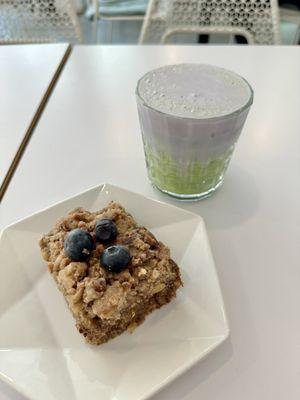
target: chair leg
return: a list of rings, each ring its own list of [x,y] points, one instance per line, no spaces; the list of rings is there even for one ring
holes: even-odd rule
[[[93,0],[94,13],[93,18],[93,30],[94,40],[97,45],[98,42],[98,32],[99,14],[99,9],[98,0]]]
[[[95,15],[94,14],[92,23],[93,25],[93,36],[95,44],[99,43],[98,42],[98,25],[99,21],[97,20]]]
[[[113,20],[108,20],[110,21],[106,21],[108,22],[108,26],[107,33],[108,33],[107,38],[108,43],[112,44],[110,43],[112,43],[113,29]]]

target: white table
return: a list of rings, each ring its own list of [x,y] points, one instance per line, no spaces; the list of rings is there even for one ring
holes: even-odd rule
[[[0,227],[98,183],[107,181],[180,206],[201,214],[206,221],[224,296],[231,330],[231,338],[212,354],[154,397],[155,400],[298,400],[300,396],[300,320],[299,316],[300,294],[299,244],[300,230],[300,48],[292,47],[126,47],[77,47],[72,53],[41,120],[0,207]],[[212,198],[193,204],[178,203],[156,192],[147,181],[136,109],[134,91],[137,79],[148,70],[164,63],[195,62],[211,63],[230,68],[246,77],[253,86],[255,93],[254,104],[236,150],[223,187]],[[3,387],[4,399],[19,400],[20,396]]]
[[[38,112],[38,108],[45,97],[48,89],[57,70],[68,48],[67,44],[54,44],[49,45],[34,45],[0,46],[0,133],[0,189],[11,167],[13,169],[12,163],[20,148],[23,142],[28,139],[31,132],[31,125],[35,118]]]

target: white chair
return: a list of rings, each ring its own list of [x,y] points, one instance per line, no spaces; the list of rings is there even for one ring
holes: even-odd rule
[[[97,42],[98,21],[109,21],[110,23],[107,30],[108,38],[108,42],[112,42],[113,21],[143,21],[144,17],[147,7],[148,0],[87,0],[88,6],[86,13],[86,15],[89,19],[93,19],[94,23],[94,29],[95,41]]]
[[[140,37],[140,43],[164,43],[168,41],[171,36],[177,33],[185,33],[208,34],[216,33],[223,34],[244,36],[249,44],[280,44],[279,19],[278,5],[276,0],[150,0]]]
[[[0,43],[35,43],[58,42],[69,42],[74,43],[82,41],[82,36],[75,9],[72,0],[0,0]]]

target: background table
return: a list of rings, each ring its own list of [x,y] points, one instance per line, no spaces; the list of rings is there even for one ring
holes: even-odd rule
[[[123,47],[78,47],[73,51],[32,139],[0,207],[0,227],[4,226],[24,216],[94,185],[107,181],[177,205],[201,214],[206,222],[225,300],[231,331],[230,339],[205,360],[197,365],[155,396],[153,400],[287,400],[300,399],[300,320],[299,315],[300,293],[299,243],[300,231],[300,89],[300,50],[292,47],[174,47]],[[211,63],[232,69],[246,77],[255,89],[255,100],[222,188],[212,198],[196,203],[179,203],[155,191],[147,181],[135,102],[134,90],[137,79],[148,70],[166,63],[193,62]],[[3,386],[7,398],[15,400],[21,398]]]
[[[5,46],[0,46],[0,133],[0,191],[6,177],[23,141],[29,138],[31,131],[31,125],[37,116],[39,107],[47,95],[47,91],[68,48],[67,44],[39,45]]]

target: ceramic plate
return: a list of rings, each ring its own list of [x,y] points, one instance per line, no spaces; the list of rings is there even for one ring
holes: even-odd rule
[[[0,235],[0,377],[31,400],[68,400],[139,400],[146,399],[205,356],[226,339],[229,331],[219,284],[203,220],[199,216],[178,208],[159,202],[111,185],[104,184],[66,200],[8,227]],[[139,224],[148,227],[157,238],[170,246],[172,256],[181,268],[184,285],[178,292],[177,298],[168,305],[148,316],[145,322],[132,333],[125,333],[106,344],[96,347],[87,345],[74,326],[74,321],[62,295],[58,290],[41,257],[38,244],[39,238],[51,228],[56,220],[78,205],[95,211],[105,206],[110,200],[118,201],[132,214]]]

